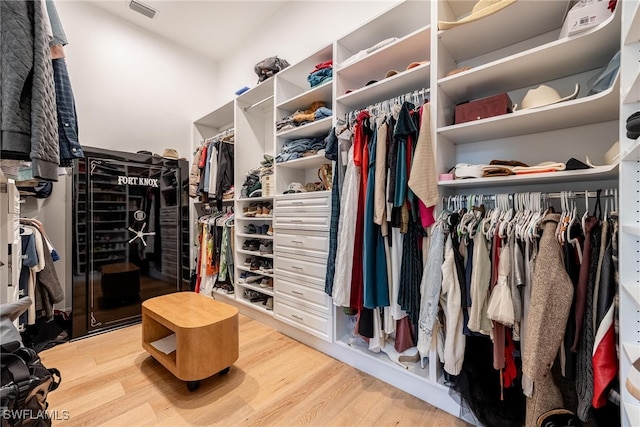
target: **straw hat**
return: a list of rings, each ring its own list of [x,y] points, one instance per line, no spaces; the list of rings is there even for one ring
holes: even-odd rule
[[[169,159],[173,159],[178,160],[179,156],[177,150],[170,148],[168,148],[163,151],[162,157]]]
[[[579,91],[580,85],[576,83],[574,92],[567,96],[561,98],[558,92],[554,89],[545,85],[541,85],[534,89],[530,89],[522,100],[521,108],[522,110],[541,107],[576,98]],[[516,111],[517,105],[514,104],[513,111]]]
[[[438,30],[444,30],[449,29],[456,26],[475,21],[498,11],[514,3],[517,0],[479,0],[474,6],[470,14],[463,18],[453,22],[441,21],[438,22]]]

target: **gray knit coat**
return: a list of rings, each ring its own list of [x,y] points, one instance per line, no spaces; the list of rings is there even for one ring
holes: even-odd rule
[[[527,320],[525,341],[527,345],[523,358],[523,373],[534,381],[532,398],[527,398],[526,417],[526,427],[535,427],[538,417],[549,410],[564,407],[561,390],[553,381],[551,369],[562,343],[573,297],[573,285],[564,267],[561,247],[555,236],[556,227],[560,217],[560,214],[548,214],[542,222],[543,234],[541,238],[531,292],[530,308]]]
[[[0,131],[0,149],[4,158],[31,160],[33,177],[54,181],[58,180],[59,146],[55,91],[53,72],[45,26],[42,0],[33,1],[0,1],[0,108],[1,114]]]

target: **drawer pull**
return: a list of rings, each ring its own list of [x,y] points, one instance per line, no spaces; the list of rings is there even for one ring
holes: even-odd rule
[[[291,266],[292,269],[299,270],[303,270],[303,268],[298,266]]]
[[[297,291],[293,290],[292,289],[291,293],[297,295],[304,296],[304,293],[302,292]]]
[[[300,201],[296,201],[298,202],[293,202],[290,204],[295,205],[304,205],[304,202]]]
[[[304,220],[296,219],[291,219],[290,221],[293,223],[302,223],[303,221]]]
[[[291,242],[295,244],[300,244],[304,243],[302,241],[292,240]]]
[[[291,317],[295,318],[295,319],[300,321],[304,321],[304,318],[301,316],[297,316],[299,315],[292,314]]]

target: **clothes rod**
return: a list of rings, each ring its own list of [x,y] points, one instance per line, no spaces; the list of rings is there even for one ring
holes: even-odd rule
[[[248,110],[253,108],[269,100],[274,98],[274,95],[272,95],[265,98],[249,106],[244,108],[244,111],[248,111]]]

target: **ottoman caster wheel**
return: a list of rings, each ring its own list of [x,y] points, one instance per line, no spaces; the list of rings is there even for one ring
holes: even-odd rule
[[[187,381],[187,387],[190,392],[192,392],[198,389],[200,385],[200,381]]]
[[[225,375],[229,373],[230,369],[230,367],[227,367],[220,371],[221,376],[222,375]]]

